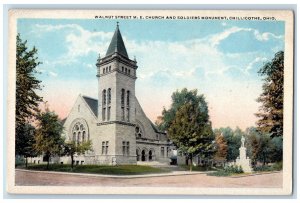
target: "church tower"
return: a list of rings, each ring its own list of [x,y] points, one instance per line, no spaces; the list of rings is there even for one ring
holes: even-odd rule
[[[135,128],[135,82],[136,78],[137,62],[134,60],[129,59],[123,39],[117,22],[117,25],[115,31],[104,58],[99,57],[96,64],[97,68],[98,86],[98,118],[97,125],[100,142],[99,159],[108,164],[129,164],[136,163],[136,151]]]

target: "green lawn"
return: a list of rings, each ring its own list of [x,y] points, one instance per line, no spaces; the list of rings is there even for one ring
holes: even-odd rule
[[[161,173],[165,173],[170,171],[166,169],[155,168],[150,166],[130,165],[108,166],[110,165],[82,165],[74,166],[73,170],[71,169],[71,165],[63,164],[65,165],[57,164],[50,164],[48,171],[72,172],[77,173],[90,173],[99,174],[120,175],[135,175],[146,174]],[[29,165],[27,169],[32,170],[34,170],[47,171],[46,166],[46,164],[40,164],[36,165]],[[21,168],[25,169],[25,166]]]

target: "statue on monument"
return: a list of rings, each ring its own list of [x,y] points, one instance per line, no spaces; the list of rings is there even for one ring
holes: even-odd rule
[[[252,172],[251,164],[251,160],[246,156],[245,139],[244,135],[243,137],[242,135],[241,142],[241,147],[239,148],[239,152],[240,152],[239,156],[236,160],[236,165],[241,166],[244,172],[248,173]]]

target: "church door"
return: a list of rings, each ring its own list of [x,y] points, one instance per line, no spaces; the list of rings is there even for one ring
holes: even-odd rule
[[[145,161],[145,150],[142,150],[142,161]]]
[[[149,154],[149,161],[152,161],[152,151],[150,149]]]

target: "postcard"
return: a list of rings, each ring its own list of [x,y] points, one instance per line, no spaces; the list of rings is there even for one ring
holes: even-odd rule
[[[175,195],[291,195],[293,176],[293,100],[294,16],[292,11],[286,10],[49,10],[11,9],[9,13],[9,43],[7,141],[7,192],[14,194],[130,194]]]

